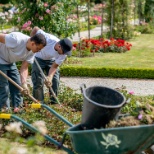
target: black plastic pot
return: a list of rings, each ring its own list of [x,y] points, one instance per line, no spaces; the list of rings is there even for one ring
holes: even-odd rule
[[[83,129],[91,129],[104,127],[105,129],[106,124],[108,124],[110,120],[112,120],[116,117],[120,110],[123,105],[125,104],[126,100],[124,96],[119,92],[113,89],[107,87],[99,86],[95,86],[87,88],[86,87],[84,84],[81,88],[82,94],[83,92],[84,102],[82,112],[82,116],[81,125]]]

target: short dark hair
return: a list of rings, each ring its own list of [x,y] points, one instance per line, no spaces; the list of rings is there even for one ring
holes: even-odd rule
[[[36,34],[29,39],[37,44],[35,45],[43,44],[41,45],[46,46],[46,39],[44,35],[39,33],[37,34]]]

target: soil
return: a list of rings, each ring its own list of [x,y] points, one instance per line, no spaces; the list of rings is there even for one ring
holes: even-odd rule
[[[148,104],[147,104],[144,109],[144,110],[140,112],[142,116],[142,118],[141,118],[134,116],[130,116],[130,115],[122,117],[123,118],[119,118],[118,120],[109,121],[111,122],[105,127],[107,128],[120,127],[131,126],[146,125],[150,124],[154,124],[154,107],[152,105]],[[149,111],[147,114],[147,110]]]

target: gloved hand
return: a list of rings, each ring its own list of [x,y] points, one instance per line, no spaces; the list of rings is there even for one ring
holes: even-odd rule
[[[49,89],[52,85],[52,80],[51,82],[52,78],[49,76],[47,76],[45,81],[44,82],[45,84]]]
[[[27,84],[28,83],[23,83],[22,86],[23,90],[21,92],[22,94],[27,95],[29,94],[29,90]]]

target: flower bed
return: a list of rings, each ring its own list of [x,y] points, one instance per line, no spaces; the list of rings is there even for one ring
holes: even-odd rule
[[[115,39],[113,38],[109,39],[105,39],[99,38],[101,39],[82,39],[80,43],[74,43],[73,45],[75,49],[73,50],[89,50],[91,52],[115,52],[120,53],[125,52],[130,50],[132,46],[132,44],[122,39]]]
[[[116,120],[110,121],[110,123],[105,127],[109,128],[120,127],[133,126],[144,125],[153,124],[154,122],[154,105],[153,96],[145,97],[141,97],[135,96],[133,91],[128,92],[125,88],[126,87],[121,87],[120,92],[122,92],[125,96],[127,100],[129,100],[126,104],[121,110],[121,116]]]

